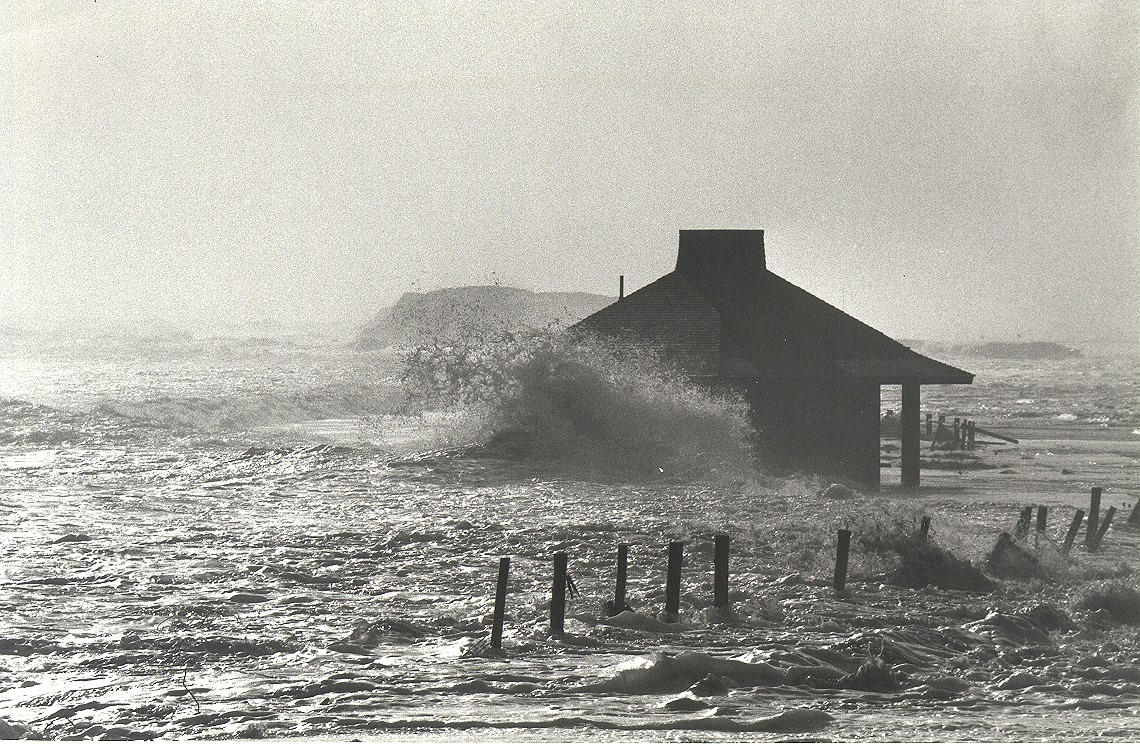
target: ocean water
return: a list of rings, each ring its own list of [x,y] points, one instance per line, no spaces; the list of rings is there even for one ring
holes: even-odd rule
[[[1135,740],[1140,734],[1140,632],[1106,610],[1080,606],[1091,589],[1135,586],[1138,534],[1123,523],[1140,490],[1140,419],[1135,358],[1117,353],[1047,363],[949,360],[980,374],[975,386],[924,389],[924,408],[969,418],[1022,441],[962,455],[962,465],[923,472],[929,488],[919,497],[851,492],[813,476],[754,467],[733,454],[736,412],[649,374],[633,382],[566,363],[543,367],[541,384],[520,374],[510,380],[512,436],[488,429],[485,401],[465,411],[424,409],[401,385],[401,355],[356,352],[334,339],[40,338],[8,336],[0,357],[0,717],[13,731],[52,738],[291,737],[556,740]],[[1032,581],[1001,579],[991,592],[896,585],[897,555],[881,548],[884,536],[910,533],[929,514],[936,544],[978,564],[1028,503],[1051,505],[1048,530],[1023,543],[1047,572]],[[1100,553],[1057,551],[1073,507],[1084,503],[1090,483],[1106,487],[1104,505],[1121,509]],[[552,555],[566,551],[575,586],[562,639],[547,630]],[[485,651],[499,557],[512,557],[503,657]],[[712,610],[712,536],[732,537],[732,613]],[[680,623],[662,622],[667,543],[686,541]],[[606,620],[618,543],[630,545],[629,615]],[[831,588],[836,528],[855,532],[846,593]],[[584,399],[594,408],[564,416]]]

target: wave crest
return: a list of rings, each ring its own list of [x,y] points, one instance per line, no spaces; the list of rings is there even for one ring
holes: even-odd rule
[[[683,377],[646,349],[620,348],[602,338],[536,331],[459,343],[431,343],[409,351],[403,383],[410,397],[420,400],[426,410],[457,409],[479,424],[473,429],[489,452],[511,458],[575,463],[597,467],[678,475],[752,468],[752,453],[746,402],[731,392],[714,392]]]

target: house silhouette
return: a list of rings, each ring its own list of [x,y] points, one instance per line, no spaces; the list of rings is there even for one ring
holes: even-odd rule
[[[970,384],[974,374],[923,356],[767,270],[762,230],[681,230],[676,270],[587,317],[571,328],[654,349],[683,375],[715,389],[740,389],[749,403],[759,456],[876,488],[880,484],[880,385],[902,385],[902,483],[906,488],[919,486],[920,385],[927,384]]]

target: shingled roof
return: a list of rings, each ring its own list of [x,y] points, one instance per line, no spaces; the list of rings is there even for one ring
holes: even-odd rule
[[[919,354],[766,269],[762,230],[682,230],[676,270],[577,323],[572,328],[627,340],[655,349],[691,377],[742,380],[781,378],[819,378],[876,381],[880,384],[937,384],[973,382],[972,374]]]

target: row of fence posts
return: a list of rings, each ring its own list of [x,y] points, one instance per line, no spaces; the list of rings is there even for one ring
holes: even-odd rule
[[[558,551],[553,558],[553,580],[549,619],[551,635],[560,639],[564,634],[568,592],[572,596],[577,593],[568,571],[568,554]],[[664,612],[667,620],[675,621],[679,617],[683,559],[685,542],[675,541],[668,544],[666,587]],[[727,534],[714,535],[714,556],[713,607],[719,609],[729,607],[729,569],[730,539]],[[1090,553],[1098,550],[1116,512],[1116,507],[1110,507],[1100,522],[1099,512],[1102,489],[1094,486],[1091,495],[1085,542]],[[510,562],[510,557],[502,557],[499,564],[490,647],[501,652]],[[620,543],[617,548],[614,598],[605,604],[611,617],[629,608],[626,601],[629,545]],[[846,529],[838,529],[833,587],[838,593],[845,590],[852,532]],[[1062,548],[1062,553],[1069,553],[1085,516],[1085,510],[1078,510],[1069,527]],[[1028,506],[1022,510],[1016,530],[1019,539],[1027,537],[1033,518],[1034,507]],[[1042,536],[1046,530],[1048,506],[1037,506],[1036,533]],[[922,516],[918,535],[924,540],[929,539],[931,516]],[[1129,523],[1140,523],[1140,503],[1131,512]]]
[[[950,440],[956,449],[973,449],[976,441],[976,421],[958,417],[953,419],[953,427]],[[934,428],[933,413],[926,413],[926,434],[931,440],[932,446],[948,438],[943,436],[943,432],[950,432],[945,415],[939,415],[937,429]]]
[[[553,581],[549,613],[549,623],[552,636],[558,638],[564,636],[567,595],[575,593],[568,569],[568,555],[564,551],[553,555]],[[671,619],[677,619],[680,609],[681,579],[685,542],[671,542],[668,547],[668,565],[666,585],[665,614]],[[730,539],[728,535],[719,534],[714,537],[714,560],[713,605],[718,608],[727,607],[729,603],[729,561]],[[500,558],[490,641],[491,647],[497,651],[501,650],[510,565],[510,557]],[[629,608],[626,601],[629,545],[621,543],[618,547],[614,598],[607,605],[609,615],[615,615]]]
[[[1086,511],[1080,508],[1076,511],[1067,531],[1060,551],[1065,554],[1071,551],[1083,521],[1086,525],[1084,544],[1089,553],[1098,551],[1117,511],[1116,507],[1111,507],[1105,512],[1103,520],[1100,519],[1101,487],[1092,487],[1086,521]],[[1015,536],[1019,539],[1026,539],[1033,519],[1034,506],[1027,506],[1022,509],[1015,531]],[[1043,535],[1046,530],[1048,507],[1040,504],[1037,508],[1035,531],[1037,536]],[[1140,524],[1140,505],[1134,507],[1128,521],[1131,524]]]
[[[575,592],[568,570],[568,555],[564,551],[553,555],[553,577],[549,616],[549,626],[552,637],[559,638],[564,637],[567,595]],[[680,611],[681,582],[685,542],[676,541],[669,543],[667,551],[667,572],[664,611],[665,620],[677,621]],[[714,535],[714,548],[713,607],[719,609],[729,607],[729,576],[730,536],[723,534]],[[492,649],[501,652],[510,565],[510,557],[501,557],[499,563],[490,644]],[[611,616],[630,609],[626,601],[629,545],[618,544],[613,600],[606,603],[607,611]],[[839,529],[838,534],[834,582],[835,591],[841,591],[845,588],[851,534],[851,530]],[[926,528],[929,529],[929,518],[924,518]]]

